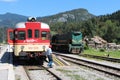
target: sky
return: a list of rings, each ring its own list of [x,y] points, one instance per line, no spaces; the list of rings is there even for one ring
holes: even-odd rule
[[[4,14],[8,12],[22,15],[27,16],[41,17],[53,15],[63,12],[75,9],[83,8],[88,10],[88,12],[97,16],[102,15],[110,14],[119,10],[120,10],[120,0],[0,0],[0,14]]]

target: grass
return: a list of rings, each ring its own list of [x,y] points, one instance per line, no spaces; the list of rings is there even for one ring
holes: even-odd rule
[[[86,79],[77,74],[74,74],[75,71],[66,70],[62,69],[57,69],[57,71],[59,71],[63,73],[67,76],[71,77],[72,80],[86,80]]]
[[[56,70],[64,73],[71,73],[72,71],[60,69],[58,69]]]
[[[79,75],[81,74],[76,74],[77,71],[75,70],[72,71],[72,68],[71,70],[61,69],[57,69],[55,70],[59,71],[72,79],[69,80],[87,80],[86,77]],[[96,80],[105,80],[101,78],[95,78],[97,79],[93,79]],[[91,80],[92,80],[92,79],[91,78]]]
[[[95,49],[90,48],[83,51],[85,52],[82,54],[87,54],[99,56],[103,56],[106,57],[109,53],[109,57],[116,58],[120,58],[120,50],[109,50],[109,51],[102,49],[97,50]]]

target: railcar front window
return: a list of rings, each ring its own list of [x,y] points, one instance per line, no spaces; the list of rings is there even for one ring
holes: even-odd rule
[[[30,29],[28,29],[28,38],[32,38],[32,30]]]
[[[18,34],[18,40],[25,40],[25,32],[23,31],[19,31]]]
[[[39,30],[35,30],[35,38],[39,38]]]
[[[46,38],[46,36],[47,32],[42,32],[42,40],[45,40]]]

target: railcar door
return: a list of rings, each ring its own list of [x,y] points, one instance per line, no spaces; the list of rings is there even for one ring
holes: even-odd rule
[[[14,30],[12,29],[8,29],[7,32],[7,42],[9,46],[9,52],[13,52],[14,40]]]
[[[7,40],[8,44],[13,44],[14,36],[14,32],[13,31],[15,30],[11,29],[8,29],[7,32]]]

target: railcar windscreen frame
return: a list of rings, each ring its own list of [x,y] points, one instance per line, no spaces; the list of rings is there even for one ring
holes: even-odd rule
[[[28,34],[28,38],[32,38],[32,30],[30,29],[28,29],[27,34]]]
[[[35,38],[39,38],[40,36],[39,37],[40,31],[37,29],[36,28],[34,34]]]
[[[25,40],[26,38],[26,36],[25,31],[18,31],[18,40]]]
[[[9,33],[10,39],[10,40],[14,40],[14,33],[12,31]]]

